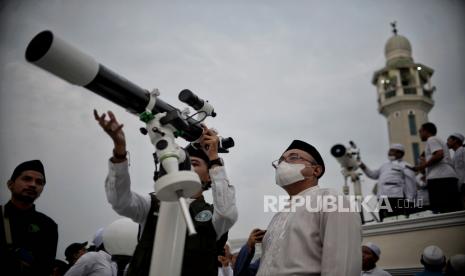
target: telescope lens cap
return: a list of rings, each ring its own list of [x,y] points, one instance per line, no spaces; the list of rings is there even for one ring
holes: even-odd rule
[[[27,61],[31,62],[35,62],[41,58],[47,53],[51,46],[53,41],[53,33],[50,31],[46,30],[38,34],[32,39],[27,48],[25,56]]]
[[[331,149],[331,154],[335,157],[337,158],[338,157],[344,156],[346,152],[346,150],[345,146],[340,144],[335,144]]]

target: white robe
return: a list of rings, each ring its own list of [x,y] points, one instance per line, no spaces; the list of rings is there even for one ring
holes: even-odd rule
[[[110,255],[104,251],[99,251],[97,252],[89,252],[81,256],[77,261],[67,272],[64,276],[117,276],[117,267],[116,263],[112,262]]]
[[[384,163],[378,170],[372,170],[367,167],[363,170],[368,177],[379,181],[377,195],[378,197],[383,196],[398,198],[403,198],[404,196],[409,200],[415,199],[417,191],[415,173],[406,167],[411,167],[410,164],[402,160],[395,160]]]
[[[361,246],[361,224],[359,212],[331,212],[317,211],[309,212],[305,206],[296,207],[296,212],[280,212],[275,215],[270,223],[262,243],[262,256],[257,276],[302,275],[308,275],[359,276],[361,272],[362,261]],[[312,202],[311,206],[316,206],[317,197],[327,195],[336,196],[343,196],[332,190],[315,186],[298,193]],[[346,198],[343,199],[345,206],[349,206]]]

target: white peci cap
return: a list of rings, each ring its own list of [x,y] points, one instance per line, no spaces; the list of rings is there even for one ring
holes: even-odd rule
[[[405,149],[403,145],[401,144],[395,143],[397,144],[391,144],[390,149],[398,150],[404,152],[405,152]]]
[[[444,263],[445,257],[443,251],[438,247],[434,245],[432,245],[425,248],[422,254],[422,259],[426,264],[433,265],[440,265]]]
[[[379,258],[381,253],[380,248],[375,244],[371,242],[368,242],[363,245],[363,246],[367,247]]]
[[[454,137],[458,139],[462,142],[463,142],[465,138],[463,137],[465,136],[457,132],[456,133],[452,133],[450,136]]]

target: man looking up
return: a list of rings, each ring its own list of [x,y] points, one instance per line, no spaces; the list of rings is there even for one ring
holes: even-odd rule
[[[412,166],[403,160],[402,161],[405,151],[403,144],[392,144],[389,149],[388,154],[389,161],[385,163],[377,170],[371,170],[363,163],[361,163],[360,167],[367,176],[372,179],[378,180],[377,193],[377,198],[386,197],[393,212],[389,212],[385,209],[379,210],[380,220],[381,222],[385,217],[409,214],[408,209],[409,205],[413,203],[417,193],[415,173],[410,169],[407,168]]]
[[[257,275],[310,275],[359,276],[361,272],[362,262],[360,246],[361,246],[361,225],[359,213],[351,212],[327,211],[324,206],[321,210],[309,210],[304,206],[296,204],[295,212],[278,212],[271,221],[262,241],[262,255]],[[276,184],[283,188],[291,198],[291,205],[293,197],[302,197],[313,206],[324,197],[333,197],[336,207],[341,199],[348,205],[347,199],[333,190],[319,187],[319,180],[324,173],[325,167],[323,160],[316,148],[305,142],[295,139],[284,152],[279,159],[272,163],[276,174]]]

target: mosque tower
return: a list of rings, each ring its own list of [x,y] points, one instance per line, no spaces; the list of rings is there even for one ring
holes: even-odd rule
[[[372,83],[377,87],[378,99],[378,111],[387,118],[389,137],[390,144],[395,143],[399,143],[405,145],[405,153],[404,160],[412,164],[417,164],[419,156],[424,148],[419,136],[418,129],[423,123],[428,122],[428,113],[432,108],[434,104],[432,95],[436,88],[431,84],[431,80],[434,70],[427,66],[419,63],[415,63],[412,57],[412,48],[409,40],[405,37],[397,33],[396,22],[391,23],[393,30],[393,35],[386,41],[385,50],[386,66],[374,73]]]

